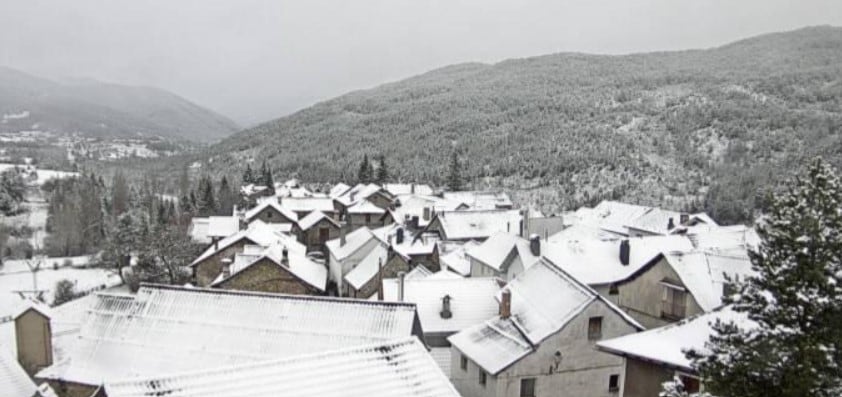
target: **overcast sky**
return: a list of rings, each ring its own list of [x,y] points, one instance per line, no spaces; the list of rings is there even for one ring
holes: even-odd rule
[[[509,58],[569,51],[613,54],[646,51],[711,47],[758,34],[822,24],[842,26],[842,0],[369,0],[0,0],[0,64],[49,77],[85,77],[112,82],[156,86],[176,93],[226,115],[244,125],[279,117],[311,104],[355,89],[372,87],[454,63],[474,61],[494,62]]]

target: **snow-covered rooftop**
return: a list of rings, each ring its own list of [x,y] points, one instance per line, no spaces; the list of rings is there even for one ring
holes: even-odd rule
[[[425,333],[444,333],[457,332],[470,326],[481,323],[496,314],[498,310],[498,306],[495,295],[500,289],[495,278],[435,278],[431,279],[427,277],[422,279],[404,279],[404,301],[416,304],[419,317]],[[389,301],[398,301],[399,295],[399,279],[386,279],[383,283],[384,300]],[[450,310],[453,317],[445,318],[441,315],[444,296],[450,296]]]
[[[388,260],[388,249],[382,245],[377,245],[350,271],[344,277],[345,281],[356,289],[360,289],[377,275],[380,268],[385,265]]]
[[[298,227],[302,230],[307,230],[318,223],[323,219],[327,220],[339,228],[340,226],[338,223],[330,217],[326,215],[322,212],[318,210],[311,212],[302,218],[297,221]]]
[[[522,220],[522,216],[518,210],[481,210],[477,211],[445,211],[437,213],[436,216],[441,224],[447,239],[452,240],[484,239],[496,233],[501,232],[516,234],[520,233],[520,229]]]
[[[512,259],[516,256],[519,257],[524,267],[527,268],[539,260],[540,256],[533,255],[531,250],[529,241],[513,234],[499,232],[492,235],[481,244],[469,246],[465,251],[466,255],[480,261],[494,269],[500,271],[507,262],[508,259]]]
[[[470,275],[471,269],[470,259],[466,256],[466,251],[472,247],[479,246],[480,243],[473,241],[469,241],[463,244],[452,242],[446,242],[443,241],[436,243],[439,250],[439,261],[442,266],[460,275],[465,276]]]
[[[674,252],[664,254],[667,261],[678,275],[683,285],[687,288],[701,308],[706,311],[710,311],[722,305],[722,300],[725,286],[727,282],[726,276],[732,279],[737,279],[744,281],[747,277],[755,275],[750,262],[745,252],[719,253],[696,251],[689,252]]]
[[[327,248],[333,256],[340,260],[345,258],[358,250],[375,237],[367,227],[361,227],[346,235],[345,240],[345,245],[341,244],[341,238],[337,238],[326,242]]]
[[[382,190],[382,188],[375,184],[358,184],[339,195],[335,197],[335,200],[347,207],[357,203]]]
[[[410,194],[427,195],[433,195],[434,191],[429,185],[425,184],[418,184],[396,183],[391,184],[384,184],[384,189],[394,195],[406,195]]]
[[[14,397],[31,397],[35,396],[38,390],[35,384],[30,378],[18,362],[6,348],[5,346],[0,346],[0,388],[3,396]]]
[[[269,199],[261,202],[253,208],[249,210],[245,213],[245,219],[250,220],[262,211],[269,207],[273,208],[275,210],[292,222],[297,221],[298,217],[295,212],[279,204],[276,199]]]
[[[445,199],[466,204],[471,210],[483,210],[506,209],[512,208],[513,204],[508,194],[503,192],[464,191],[458,191],[456,192],[444,192],[443,195]]]
[[[707,313],[658,328],[603,341],[597,343],[598,349],[620,355],[634,357],[650,361],[654,361],[690,372],[694,371],[691,362],[683,352],[690,349],[704,351],[706,343],[714,331],[709,326],[717,320],[727,323],[732,321],[744,328],[753,326],[744,314],[738,313],[726,307],[719,310]]]
[[[262,249],[258,254],[250,253],[236,256],[234,261],[231,265],[229,278],[233,277],[265,258],[276,265],[281,267],[311,286],[321,291],[325,290],[327,279],[327,268],[322,264],[317,264],[306,256],[306,247],[302,245],[290,237]],[[283,262],[283,252],[286,248],[288,258],[287,262]],[[213,285],[217,285],[225,281],[221,276]]]
[[[135,297],[100,294],[88,310],[68,359],[42,370],[38,376],[45,379],[59,379],[87,384],[99,384],[125,378],[166,376],[173,373],[239,365],[258,361],[333,350],[362,344],[377,343],[413,335],[417,321],[414,305],[408,304],[299,296],[152,285],[143,285]]]
[[[303,212],[317,211],[326,212],[334,212],[334,208],[333,199],[326,197],[309,197],[305,198],[289,197],[280,199],[280,205],[285,208],[298,213]]]
[[[600,240],[571,240],[556,242],[542,242],[542,256],[557,266],[574,276],[580,281],[589,285],[609,284],[619,282],[628,278],[661,253],[677,251],[688,251],[693,249],[692,243],[686,236],[676,235],[657,236],[629,238],[629,264],[624,266],[620,260],[620,248],[621,240],[608,241]]]
[[[341,195],[351,189],[351,186],[348,185],[343,183],[338,183],[331,188],[329,192],[329,197],[331,198],[335,198]]]
[[[259,220],[255,220],[249,224],[247,229],[241,230],[231,235],[220,240],[217,244],[209,246],[206,250],[191,263],[191,266],[195,265],[216,253],[240,241],[245,240],[257,245],[266,247],[278,241],[288,241],[290,237],[279,232],[271,226]]]
[[[458,393],[427,351],[424,345],[416,338],[404,338],[390,341],[301,356],[279,358],[232,367],[152,378],[110,383],[106,384],[106,392],[111,397],[143,397],[153,395],[177,397],[197,396],[210,397],[267,396],[317,396],[321,397],[338,396],[396,397],[413,396],[436,397],[459,397]]]
[[[351,214],[383,214],[387,211],[384,209],[379,207],[371,202],[367,200],[360,200],[355,203],[347,208],[347,212]]]

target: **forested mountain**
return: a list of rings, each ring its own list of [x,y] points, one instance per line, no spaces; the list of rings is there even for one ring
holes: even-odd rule
[[[59,134],[78,133],[82,135],[97,137],[121,137],[152,136],[200,142],[211,142],[227,136],[237,131],[238,127],[231,120],[168,92],[156,88],[116,85],[87,80],[70,83],[60,83],[33,76],[16,70],[0,67],[0,132],[43,131]]]
[[[466,64],[447,67],[398,82],[344,95],[232,136],[193,160],[201,161],[207,172],[240,172],[248,159],[266,160],[280,178],[287,174],[314,181],[352,180],[363,154],[386,155],[394,178],[443,183],[452,150],[457,150],[474,187],[496,185],[512,190],[520,201],[540,203],[546,211],[555,211],[606,198],[677,208],[705,208],[721,221],[747,221],[762,204],[765,192],[808,156],[821,155],[840,167],[842,158],[842,28],[816,27],[752,38],[713,49],[612,56],[567,53],[504,61],[493,65]]]

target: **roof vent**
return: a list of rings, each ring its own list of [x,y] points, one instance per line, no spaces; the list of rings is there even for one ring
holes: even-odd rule
[[[450,295],[445,295],[442,299],[442,309],[440,313],[441,318],[448,319],[452,317],[452,315],[450,303],[452,298]]]

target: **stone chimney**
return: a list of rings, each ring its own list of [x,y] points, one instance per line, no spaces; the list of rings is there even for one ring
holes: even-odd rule
[[[529,236],[530,250],[533,256],[539,257],[541,254],[541,249],[540,236],[536,234],[533,234]]]
[[[620,243],[619,258],[622,265],[625,266],[629,265],[630,261],[630,244],[628,239],[623,239]]]
[[[384,301],[383,284],[382,272],[383,266],[383,262],[382,258],[378,260],[377,284],[377,297],[378,301]]]
[[[450,295],[445,295],[442,299],[442,308],[440,312],[440,316],[444,319],[448,319],[452,317],[451,307],[450,303],[452,299]]]
[[[405,287],[405,282],[406,272],[402,271],[398,273],[398,301],[402,302],[404,301]]]
[[[508,319],[511,315],[511,292],[508,290],[504,290],[501,295],[501,299],[499,307],[499,315],[501,319]]]
[[[214,237],[211,237],[214,249],[214,251],[217,251],[219,248],[219,241],[221,238],[217,236],[212,236]]]
[[[667,228],[669,230],[671,230],[675,228],[674,220],[671,216],[668,221]]]

